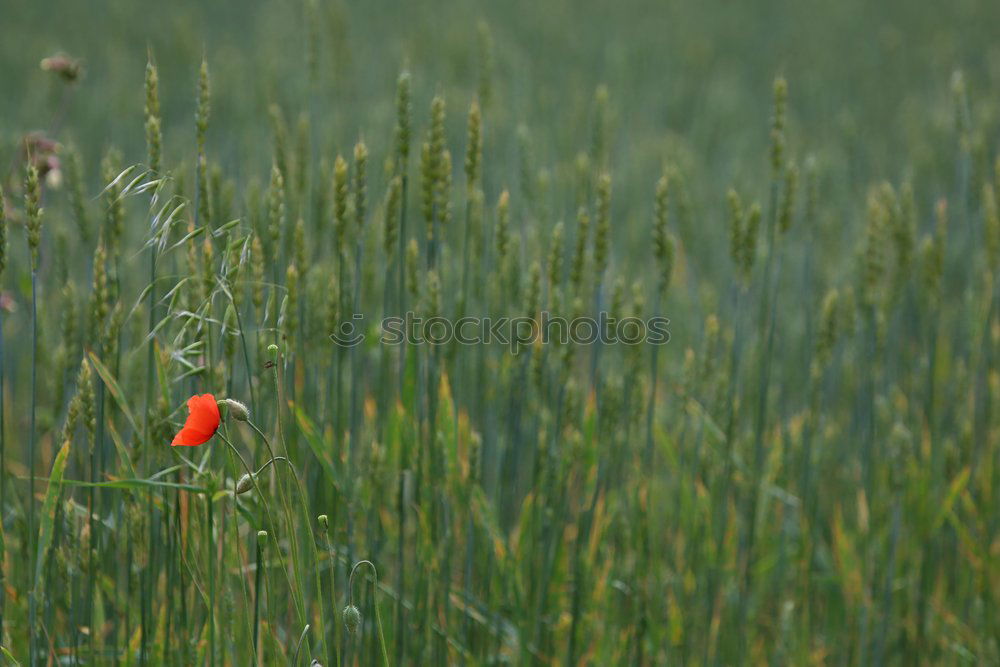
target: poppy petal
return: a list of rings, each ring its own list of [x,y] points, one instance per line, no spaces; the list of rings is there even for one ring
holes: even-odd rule
[[[207,433],[201,430],[194,428],[185,426],[176,435],[171,444],[173,446],[196,446],[206,443],[215,433]]]
[[[174,438],[171,446],[198,446],[208,441],[214,435],[220,424],[220,414],[216,399],[212,394],[194,395],[187,402],[189,413],[183,428]]]

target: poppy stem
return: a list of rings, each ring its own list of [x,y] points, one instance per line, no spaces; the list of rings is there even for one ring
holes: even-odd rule
[[[254,600],[253,633],[253,651],[257,657],[256,664],[259,665],[263,664],[259,642],[259,632],[260,602],[262,593],[263,577],[263,548],[265,540],[260,538],[260,532],[257,537],[256,546]]]
[[[206,513],[207,517],[206,534],[206,539],[210,557],[207,560],[209,597],[208,620],[208,640],[209,662],[210,667],[214,667],[215,661],[215,619],[215,570],[213,561],[215,557],[214,551],[213,516],[213,503],[212,494],[206,494]]]
[[[354,607],[353,581],[355,573],[360,566],[365,564],[369,566],[373,573],[373,594],[372,598],[376,620],[377,629],[379,641],[384,667],[388,667],[389,664],[380,614],[379,610],[377,597],[378,593],[378,574],[377,569],[371,561],[367,560],[362,560],[355,563],[350,573],[348,585],[350,605]]]

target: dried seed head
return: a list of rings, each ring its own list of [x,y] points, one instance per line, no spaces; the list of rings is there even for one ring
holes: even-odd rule
[[[57,75],[68,83],[72,83],[78,80],[82,72],[82,67],[80,61],[62,53],[45,58],[40,63],[41,69]]]
[[[362,619],[360,611],[352,604],[348,604],[343,611],[343,615],[345,626],[350,634],[354,634],[359,626]]]

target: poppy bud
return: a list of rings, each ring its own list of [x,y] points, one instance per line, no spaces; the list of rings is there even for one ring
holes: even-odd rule
[[[245,422],[249,420],[249,412],[247,406],[240,402],[229,398],[218,401],[219,405],[225,407],[229,410],[229,414],[236,420]]]
[[[278,347],[277,345],[272,343],[272,344],[268,345],[267,350],[270,355],[274,357],[276,357],[278,352]]]
[[[268,537],[268,534],[266,530],[259,530],[257,533],[257,540],[259,545],[263,545],[266,541]]]
[[[349,633],[354,634],[361,622],[361,615],[359,610],[352,604],[345,607],[343,613],[345,625]]]
[[[253,487],[253,476],[250,474],[244,474],[238,481],[235,488],[235,494],[239,495],[250,491]]]
[[[323,530],[326,531],[328,530],[328,516],[325,514],[323,514],[318,516],[317,520]]]

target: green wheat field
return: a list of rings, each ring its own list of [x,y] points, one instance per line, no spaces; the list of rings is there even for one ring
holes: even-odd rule
[[[2,0],[0,35],[0,663],[14,665],[997,665],[1000,654],[1000,3],[972,0],[682,2],[678,0],[356,1]],[[536,336],[545,319],[631,322],[641,341]],[[461,318],[519,318],[512,342],[436,336]],[[387,318],[404,318],[404,341],[386,341]]]

